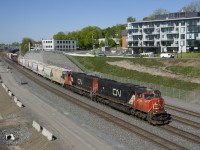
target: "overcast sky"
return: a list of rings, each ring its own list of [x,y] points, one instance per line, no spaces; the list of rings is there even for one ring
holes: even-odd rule
[[[124,24],[129,16],[135,17],[137,21],[141,20],[145,17],[153,13],[153,11],[159,8],[165,9],[171,12],[179,11],[182,7],[186,6],[195,0],[1,0],[0,11],[0,16],[1,20],[0,25],[0,43],[4,43],[8,44],[14,42],[21,42],[24,37],[28,37],[33,39],[37,41],[44,39],[51,39],[53,35],[61,31],[64,32],[81,30],[83,28],[89,26],[97,26],[101,28],[105,28],[110,27],[117,24]]]

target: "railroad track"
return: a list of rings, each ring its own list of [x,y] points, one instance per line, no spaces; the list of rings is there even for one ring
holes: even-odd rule
[[[195,117],[200,118],[200,113],[195,112],[181,108],[180,108],[166,104],[165,106],[168,110],[169,109],[182,113]]]
[[[176,121],[180,123],[185,124],[194,128],[199,129],[200,129],[200,123],[190,120],[177,116],[173,115],[170,117],[172,117],[172,121]]]
[[[200,137],[193,134],[179,129],[175,127],[168,125],[164,125],[166,126],[161,126],[159,127],[167,131],[177,135],[181,137],[185,137],[184,138],[191,141],[192,142],[196,142],[194,143],[200,144]]]
[[[6,60],[9,64],[13,66],[14,65],[16,70],[17,69],[20,73],[21,72],[28,78],[44,88],[61,97],[82,108],[110,122],[112,122],[118,126],[133,133],[138,135],[143,138],[144,138],[153,143],[165,149],[185,149],[185,148],[179,145],[160,136],[154,134],[139,127],[129,123],[112,115],[105,112],[96,108],[92,107],[89,105],[80,101],[79,101],[73,97],[66,95],[66,92],[64,92],[55,88],[55,85],[51,85],[44,83],[40,77],[40,80],[36,79],[30,71],[26,70],[26,71],[16,64],[10,61]],[[173,127],[169,126],[163,126],[159,127],[161,128],[179,136],[185,137],[184,138],[196,143],[200,143],[200,137]]]
[[[178,121],[176,122],[182,123],[195,128],[198,129],[200,129],[200,123],[194,121],[181,117],[174,115],[171,116],[173,121]],[[181,108],[175,107],[176,106],[167,105],[166,103],[165,107],[166,105],[166,109],[168,109],[181,113],[191,116],[198,118],[200,118],[200,113],[195,112]]]

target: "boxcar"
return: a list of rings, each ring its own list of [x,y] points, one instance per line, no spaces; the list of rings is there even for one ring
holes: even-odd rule
[[[52,80],[52,75],[53,77],[52,70],[54,68],[56,67],[54,66],[50,66],[46,65],[48,66],[44,66],[44,77],[50,80]]]
[[[38,73],[38,62],[33,62],[32,65],[32,71],[36,73]]]
[[[28,67],[31,71],[32,69],[32,65],[34,61],[35,60],[28,60]]]
[[[29,68],[28,64],[29,66],[29,60],[27,59],[25,59],[25,68]]]
[[[44,76],[44,68],[46,65],[42,63],[38,63],[38,74],[42,76]]]
[[[52,69],[52,80],[60,84],[64,85],[64,77],[65,75],[69,70],[59,67],[55,67],[53,68]]]

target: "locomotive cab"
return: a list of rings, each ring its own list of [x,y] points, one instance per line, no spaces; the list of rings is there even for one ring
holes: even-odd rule
[[[136,91],[135,92],[135,99],[133,105],[134,105],[133,107],[138,110],[145,113],[146,114],[146,118],[150,123],[154,124],[162,124],[168,120],[169,120],[169,114],[167,114],[164,107],[165,103],[163,97],[162,99],[161,93],[159,90],[155,90],[144,88],[140,88]]]

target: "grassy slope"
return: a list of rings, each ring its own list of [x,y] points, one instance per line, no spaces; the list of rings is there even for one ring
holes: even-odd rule
[[[158,84],[170,87],[172,87],[185,90],[189,90],[200,89],[200,84],[198,84],[182,81],[170,78],[152,75],[147,73],[143,73],[136,71],[130,70],[123,68],[115,66],[112,66],[106,63],[106,61],[116,61],[123,60],[122,58],[118,58],[94,57],[75,57],[80,63],[88,69],[100,72],[117,76],[135,80],[151,83]],[[141,64],[141,65],[158,67],[161,66],[159,67],[165,66],[164,63],[159,62],[155,59],[127,59],[134,63]]]
[[[188,66],[183,66],[177,65],[175,66],[170,66],[165,69],[167,69],[175,73],[182,74],[187,76],[200,77],[200,70],[195,68],[196,67]]]

